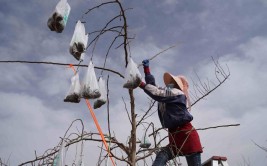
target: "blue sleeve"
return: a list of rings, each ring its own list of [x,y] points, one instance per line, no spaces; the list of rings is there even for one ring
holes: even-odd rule
[[[145,78],[146,84],[150,84],[156,86],[155,81],[155,79],[153,75],[151,74],[147,74],[149,75],[145,75]]]

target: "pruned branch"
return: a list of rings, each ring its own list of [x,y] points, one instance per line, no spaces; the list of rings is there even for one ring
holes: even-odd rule
[[[54,65],[67,66],[68,66],[72,63],[66,63],[54,62],[38,61],[29,61],[15,60],[11,60],[9,61],[0,61],[0,63],[21,63],[36,64],[41,64]],[[118,72],[111,69],[104,68],[95,66],[95,69],[98,69],[107,71],[115,74],[121,77],[122,78],[124,78],[124,76]],[[83,67],[88,67],[88,65],[75,64],[71,64],[74,66]]]
[[[173,45],[163,50],[149,58],[147,59],[151,61],[152,60],[164,52],[166,52],[168,50],[178,46],[178,44],[174,45]],[[142,63],[138,65],[138,68],[142,66]]]
[[[240,126],[240,124],[231,124],[227,125],[221,125],[209,127],[203,128],[198,128],[195,130],[205,130],[218,128],[227,127],[231,127]]]

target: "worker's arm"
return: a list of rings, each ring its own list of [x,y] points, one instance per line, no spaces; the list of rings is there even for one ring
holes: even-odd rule
[[[154,77],[150,72],[149,60],[143,60],[142,62],[144,70],[145,76],[145,78],[146,84],[150,84],[156,86],[155,82],[155,78]]]
[[[146,94],[150,96],[153,99],[159,102],[170,103],[176,103],[174,102],[184,103],[185,101],[185,99],[181,98],[181,95],[185,96],[184,95],[184,93],[180,90],[175,88],[169,89],[171,90],[166,90],[166,88],[160,88],[151,84],[147,84],[143,82],[142,82],[140,86],[140,88],[142,88]],[[183,101],[180,100],[182,99]]]

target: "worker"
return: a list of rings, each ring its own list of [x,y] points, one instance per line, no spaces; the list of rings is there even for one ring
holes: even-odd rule
[[[190,105],[190,101],[188,93],[188,89],[189,87],[188,82],[185,76],[175,76],[167,72],[165,73],[163,77],[166,87],[162,88],[156,86],[155,80],[154,76],[150,73],[149,60],[143,60],[143,64],[145,76],[145,82],[142,81],[139,86],[148,95],[153,99],[158,102],[158,115],[163,128],[167,128],[169,140],[169,144],[161,149],[157,154],[152,166],[165,166],[168,161],[173,159],[178,156],[185,156],[188,166],[201,166],[201,158],[202,148],[199,136],[197,132],[191,123],[193,117],[189,111],[191,109]]]

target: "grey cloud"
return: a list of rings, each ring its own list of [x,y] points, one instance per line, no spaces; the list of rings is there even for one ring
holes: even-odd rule
[[[29,66],[21,65],[5,64],[1,66],[1,75],[0,73],[1,80],[0,84],[2,88],[2,90],[13,91],[13,92],[17,90],[17,91],[24,90],[28,89],[28,88],[33,80],[35,80],[35,74],[31,69]]]
[[[242,115],[251,111],[255,105],[265,105],[264,99],[260,96],[265,96],[265,90],[260,87],[264,87],[264,82],[267,81],[267,77],[265,75],[263,70],[260,70],[263,64],[266,60],[263,53],[265,48],[266,39],[256,37],[249,42],[238,47],[241,52],[242,56],[237,57],[237,55],[230,54],[221,60],[222,65],[226,64],[230,67],[231,76],[230,78],[222,88],[218,89],[217,93],[220,94],[219,98],[214,97],[209,99],[212,106],[220,105],[224,105],[224,109],[235,110],[230,115]],[[208,68],[202,68],[208,73],[210,73],[206,75],[212,75],[213,71],[211,70],[211,66],[205,66]],[[220,100],[222,96],[224,96],[224,100]],[[228,102],[232,102],[234,104],[229,105]]]
[[[3,135],[4,137],[1,136],[1,156],[6,156],[7,154],[11,154],[11,161],[12,165],[16,165],[30,158],[27,154],[32,154],[35,148],[39,153],[43,153],[47,149],[47,145],[55,146],[58,141],[59,137],[63,135],[67,125],[75,118],[74,114],[65,110],[58,111],[60,114],[60,116],[55,113],[51,109],[46,107],[41,100],[35,97],[26,94],[6,93],[1,93],[1,110],[7,110],[0,113],[1,123],[1,131],[6,131]],[[47,137],[46,142],[46,146],[42,140]],[[14,104],[10,104],[11,101],[14,101]]]
[[[266,106],[265,98],[266,90],[263,88],[267,78],[262,70],[262,65],[267,59],[264,57],[266,38],[256,37],[236,47],[238,51],[235,53],[226,55],[220,60],[222,67],[226,64],[229,66],[231,74],[230,78],[215,92],[207,97],[206,100],[202,101],[192,108],[193,114],[198,118],[194,121],[200,126],[214,126],[224,124],[234,124],[238,123],[242,125],[236,128],[232,128],[215,131],[200,132],[203,144],[207,146],[203,158],[207,157],[216,151],[219,153],[232,156],[229,160],[230,165],[235,165],[243,161],[240,159],[244,156],[250,159],[252,163],[256,163],[262,165],[265,161],[260,149],[255,146],[251,140],[258,140],[255,142],[261,142],[266,139],[266,134],[259,131],[262,127],[266,125],[264,121],[264,109]],[[198,72],[201,78],[205,76],[209,78],[214,74],[212,67],[212,62],[209,65],[201,66]],[[230,139],[230,142],[225,142],[223,147],[215,140],[222,140]],[[233,146],[240,147],[234,152],[228,150]],[[257,153],[261,156],[254,156],[253,153]],[[207,142],[213,140],[211,144]],[[238,54],[242,54],[239,57]]]

